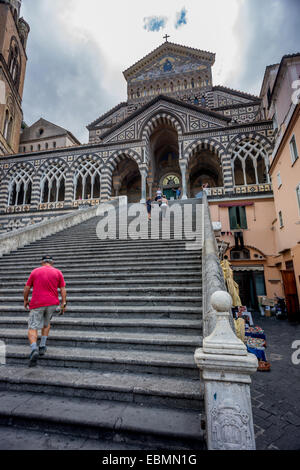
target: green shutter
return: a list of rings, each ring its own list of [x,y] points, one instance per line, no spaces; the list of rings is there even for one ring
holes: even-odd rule
[[[245,229],[249,228],[247,226],[246,209],[245,207],[239,207],[240,218],[241,224],[241,229]]]
[[[231,230],[233,230],[237,228],[237,208],[235,207],[231,207],[229,208],[229,212],[230,226]]]

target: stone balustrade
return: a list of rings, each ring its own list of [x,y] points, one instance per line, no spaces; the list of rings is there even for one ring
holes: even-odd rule
[[[255,442],[250,392],[251,375],[256,372],[258,364],[257,359],[253,354],[249,354],[246,347],[242,341],[238,339],[234,331],[231,311],[232,305],[232,298],[226,291],[224,278],[217,254],[217,248],[211,222],[206,194],[203,199],[204,209],[203,283],[203,346],[195,351],[195,361],[200,370],[202,381],[204,385],[206,428],[206,439],[209,450],[255,450]]]
[[[46,237],[88,220],[98,215],[99,204],[85,209],[56,217],[46,221],[11,232],[0,235],[0,257],[19,248]],[[111,204],[115,204],[113,201]]]

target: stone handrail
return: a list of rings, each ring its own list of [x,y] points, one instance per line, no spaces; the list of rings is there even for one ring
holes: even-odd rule
[[[203,315],[203,336],[205,337],[211,334],[215,327],[216,323],[216,316],[214,311],[211,307],[211,297],[214,292],[219,291],[226,291],[226,287],[222,269],[220,265],[216,240],[212,225],[209,207],[207,200],[207,196],[204,191],[203,196],[204,224],[204,238],[202,258],[202,279]]]
[[[82,210],[77,210],[65,215],[59,216],[43,222],[24,228],[11,232],[0,235],[0,257],[26,245],[61,231],[79,224],[96,216],[99,209],[100,206],[96,206]],[[110,203],[114,205],[114,202]]]
[[[204,213],[203,277],[203,347],[196,350],[194,357],[200,373],[204,386],[206,429],[206,442],[209,450],[255,450],[255,440],[250,390],[251,376],[256,372],[258,364],[256,356],[248,353],[245,345],[236,335],[233,327],[232,306],[232,299],[226,290],[224,277],[219,261],[216,242],[211,222],[210,214],[206,194],[203,199]]]

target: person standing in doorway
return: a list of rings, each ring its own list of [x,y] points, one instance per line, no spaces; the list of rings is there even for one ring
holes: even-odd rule
[[[65,312],[67,304],[66,297],[66,286],[62,272],[53,266],[53,260],[51,256],[44,256],[42,259],[42,266],[32,271],[24,289],[24,306],[26,310],[30,311],[28,323],[28,337],[31,348],[31,352],[29,360],[29,367],[35,367],[39,356],[45,355],[47,349],[46,344],[49,334],[51,328],[50,323],[52,317],[59,305],[58,289],[60,289],[62,299],[61,308],[61,316]],[[37,343],[38,339],[38,330],[41,328],[42,336],[38,349]],[[33,287],[33,292],[30,303],[28,298],[32,287]]]
[[[176,191],[176,199],[179,200],[181,196],[181,188],[178,188]]]

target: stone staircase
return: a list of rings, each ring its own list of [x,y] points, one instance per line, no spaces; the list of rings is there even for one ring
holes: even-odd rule
[[[201,251],[186,251],[185,240],[173,240],[173,229],[169,240],[99,240],[96,234],[96,227],[101,217],[95,217],[88,221],[26,246],[0,258],[0,339],[7,344],[6,366],[0,366],[0,424],[89,437],[119,443],[121,449],[130,444],[142,449],[204,449],[205,445],[202,425],[204,407],[198,370],[194,362],[194,350],[202,345],[202,308]],[[39,265],[42,254],[53,255],[56,267],[62,270],[67,284],[68,310],[63,317],[54,316],[46,356],[39,359],[37,369],[28,369],[29,348],[27,338],[27,316],[23,307],[23,287],[31,271]],[[194,205],[200,202],[185,201]]]

